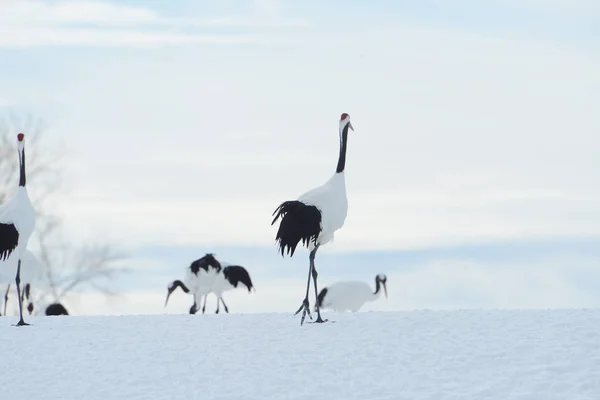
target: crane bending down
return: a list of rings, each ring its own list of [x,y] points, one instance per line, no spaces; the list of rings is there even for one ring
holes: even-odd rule
[[[26,251],[29,239],[34,230],[36,222],[36,215],[28,195],[26,187],[26,167],[24,145],[24,133],[18,133],[17,139],[19,162],[19,185],[15,194],[0,206],[0,269],[4,269],[4,272],[10,271],[16,266],[15,282],[17,289],[17,296],[19,307],[19,320],[17,326],[30,325],[24,322],[23,317],[21,297],[21,263]]]
[[[244,267],[237,265],[231,265],[227,262],[219,261],[215,258],[213,254],[208,253],[203,257],[193,262],[186,270],[186,276],[183,282],[179,280],[173,281],[168,287],[167,297],[165,303],[165,308],[172,292],[179,287],[186,293],[192,293],[194,298],[194,302],[189,311],[190,314],[195,314],[199,308],[197,302],[198,298],[202,307],[202,313],[205,313],[207,296],[211,292],[215,294],[217,298],[217,304],[216,313],[220,312],[220,303],[224,305],[225,312],[229,312],[227,307],[222,297],[223,292],[237,288],[239,284],[243,284],[250,293],[254,287],[250,275]],[[204,305],[201,304],[204,297]]]
[[[173,291],[179,287],[186,293],[192,293],[194,298],[194,303],[190,309],[189,314],[195,314],[197,310],[197,299],[209,293],[218,272],[220,265],[211,253],[204,256],[194,261],[185,269],[185,273],[183,281],[179,280],[174,281],[168,285],[168,291],[165,303],[166,308],[168,300]]]
[[[297,200],[284,202],[274,211],[272,225],[281,217],[280,223],[276,238],[282,257],[287,249],[288,255],[293,256],[297,246],[300,242],[310,250],[309,259],[309,268],[306,294],[302,304],[294,315],[302,311],[301,326],[304,322],[307,313],[312,321],[308,300],[311,274],[315,289],[315,298],[318,298],[317,278],[318,274],[314,262],[316,254],[319,247],[333,240],[335,232],[343,226],[346,218],[348,206],[344,175],[348,135],[348,129],[354,130],[347,113],[342,113],[339,123],[340,146],[338,161],[335,173],[326,183],[299,196]],[[317,323],[327,322],[321,318],[321,314],[317,304]]]

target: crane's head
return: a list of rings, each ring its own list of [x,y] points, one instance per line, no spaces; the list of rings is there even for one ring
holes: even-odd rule
[[[339,124],[339,129],[340,133],[347,129],[352,129],[350,130],[354,131],[354,129],[350,121],[350,117],[347,113],[343,113],[341,116]]]
[[[376,291],[378,291],[380,287],[380,284],[383,288],[386,299],[388,297],[387,292],[387,278],[385,274],[378,274],[375,279],[376,283]]]
[[[17,136],[17,141],[19,153],[20,155],[24,148],[24,134],[22,133],[18,133]]]
[[[185,293],[189,293],[189,289],[179,280],[174,281],[168,285],[168,291],[167,296],[165,302],[165,307],[167,306],[168,300],[170,296],[177,287],[180,287]]]

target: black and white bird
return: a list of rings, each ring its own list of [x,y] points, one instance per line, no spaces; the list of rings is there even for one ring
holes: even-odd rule
[[[26,185],[26,167],[24,145],[24,134],[20,132],[17,136],[18,145],[19,167],[19,185],[15,194],[0,206],[0,269],[2,269],[4,274],[14,271],[15,281],[17,289],[17,298],[21,299],[21,264],[27,248],[30,237],[34,230],[36,222],[36,215],[28,195]],[[24,322],[21,301],[18,301],[19,307],[19,320],[16,326],[30,325]]]
[[[194,302],[189,311],[190,314],[195,314],[198,309],[197,300],[202,298],[210,292],[214,281],[221,267],[212,254],[208,254],[203,257],[192,262],[190,266],[186,267],[183,280],[175,280],[168,285],[168,291],[165,303],[166,308],[170,296],[176,288],[180,288],[186,293],[191,293],[194,298]]]
[[[189,311],[190,314],[195,314],[199,308],[196,300],[200,299],[200,305],[203,313],[205,312],[207,299],[207,295],[211,293],[215,294],[217,298],[217,304],[216,313],[220,312],[220,303],[222,303],[226,312],[229,312],[227,307],[222,297],[223,292],[237,288],[240,283],[247,287],[249,293],[254,287],[250,275],[244,267],[237,265],[231,265],[226,262],[220,262],[215,258],[213,254],[208,253],[203,257],[195,261],[186,271],[186,277],[183,282],[177,280],[172,282],[168,287],[168,292],[165,307],[171,293],[178,287],[182,289],[185,293],[192,293],[194,296],[194,302]]]
[[[272,225],[281,217],[281,221],[275,238],[283,257],[286,250],[289,255],[293,256],[297,246],[301,242],[310,250],[309,259],[309,268],[306,294],[302,304],[294,315],[303,310],[301,325],[303,324],[306,314],[312,319],[310,312],[308,300],[311,274],[312,275],[315,288],[315,299],[318,295],[317,282],[317,273],[314,262],[316,253],[319,247],[333,240],[335,232],[343,226],[347,215],[348,203],[346,193],[344,169],[345,171],[346,154],[349,129],[354,130],[348,114],[342,113],[339,123],[339,130],[340,144],[338,161],[335,173],[326,183],[300,196],[295,201],[285,201],[274,211]],[[319,309],[317,306],[317,323],[326,322],[321,317]]]
[[[37,316],[41,315],[52,316],[65,315],[69,315],[69,314],[66,308],[62,303],[55,301],[49,303],[46,301],[40,301],[39,303],[35,303],[35,306],[33,300],[29,301],[27,309],[29,313],[29,315],[33,315]],[[25,285],[25,290],[27,291],[29,285]]]
[[[68,316],[69,314],[67,310],[62,303],[52,303],[52,304],[48,305],[45,310],[45,315],[48,316],[55,316],[66,315]]]
[[[333,284],[322,289],[318,296],[317,301],[316,308],[327,308],[336,311],[349,311],[356,312],[367,302],[374,301],[381,297],[382,289],[387,299],[387,277],[383,274],[378,274],[375,278],[375,288],[374,292],[367,283],[360,281],[341,281]]]

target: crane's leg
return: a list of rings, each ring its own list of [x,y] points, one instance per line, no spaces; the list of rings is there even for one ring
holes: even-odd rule
[[[204,300],[204,304],[202,308],[202,313],[204,314],[205,312],[207,300],[207,295],[205,295],[203,296]],[[202,302],[202,297],[201,299],[201,304]]]
[[[8,297],[10,289],[10,285],[9,283],[7,289],[5,293],[4,300],[3,315],[7,316],[6,312],[8,299],[10,297]]]
[[[214,313],[218,314],[219,313],[220,303],[220,296],[216,295],[217,299],[217,305],[216,312]]]
[[[302,304],[298,310],[293,314],[296,315],[303,310],[301,321],[301,327],[305,319],[307,312],[310,319],[312,320],[312,316],[310,312],[309,305],[308,294],[309,296],[310,283],[313,265],[312,259],[310,257],[314,258],[313,254],[314,250],[310,254],[312,255],[308,258],[310,259],[308,275],[306,291],[305,297]]]
[[[327,321],[328,320],[323,320],[320,314],[320,311],[318,303],[318,297],[317,278],[318,274],[315,267],[314,262],[317,250],[318,250],[319,246],[318,244],[312,252],[311,252],[309,257],[310,259],[312,274],[315,292],[315,302],[316,302],[315,306],[317,313],[317,319],[314,323],[322,323]]]
[[[28,325],[30,324],[24,322],[23,318],[22,309],[22,305],[20,300],[21,298],[20,281],[21,283],[20,277],[21,261],[19,258],[18,263],[17,272],[15,280],[17,288],[17,296],[19,307],[19,313],[20,319],[18,323],[15,325],[19,326],[23,326]]]
[[[195,294],[193,295],[194,301],[194,302],[189,311],[189,315],[190,314],[194,315],[197,311],[196,295]]]
[[[228,309],[222,297],[220,297],[220,301],[221,301],[224,307],[226,313],[229,313]]]

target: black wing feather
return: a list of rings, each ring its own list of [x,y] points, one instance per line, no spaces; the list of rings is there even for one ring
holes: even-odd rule
[[[207,253],[206,255],[199,259],[191,263],[190,268],[192,272],[196,275],[198,275],[199,269],[204,269],[207,273],[210,266],[218,271],[221,271],[221,264],[216,259],[212,253]]]
[[[249,275],[246,269],[241,266],[234,265],[223,268],[223,272],[224,276],[236,289],[239,283],[241,283],[247,286],[249,293],[253,287],[253,284]]]
[[[0,223],[0,261],[5,261],[17,247],[19,239],[19,233],[13,223]]]
[[[286,249],[288,254],[292,257],[299,242],[302,241],[302,244],[308,248],[311,241],[315,244],[321,231],[321,211],[315,206],[311,205],[307,205],[299,201],[286,201],[279,206],[273,213],[275,216],[271,224],[272,225],[281,217],[280,225],[276,237],[282,256],[283,256]]]
[[[326,287],[322,289],[317,298],[317,304],[320,309],[323,306],[323,302],[328,291],[328,288]]]

